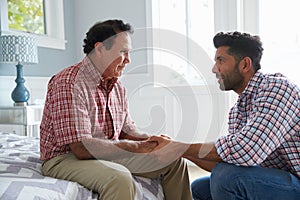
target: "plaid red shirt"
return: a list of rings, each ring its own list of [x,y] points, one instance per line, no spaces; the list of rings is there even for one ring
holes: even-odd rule
[[[218,139],[215,145],[218,153],[222,159],[226,162],[238,165],[247,166],[252,166],[259,165],[263,167],[284,169],[300,177],[300,107],[299,88],[295,85],[291,83],[284,77],[280,74],[270,75],[257,72],[250,81],[243,93],[239,96],[238,100],[229,113],[229,134]]]
[[[102,81],[101,75],[92,64],[87,56],[81,62],[64,70],[51,78],[49,82],[43,116],[40,128],[40,146],[41,160],[48,160],[59,155],[67,153],[70,149],[68,144],[81,141],[84,139],[96,137],[117,140],[122,130],[126,133],[136,128],[129,115],[128,110],[128,103],[126,98],[125,89],[116,78],[109,83]]]

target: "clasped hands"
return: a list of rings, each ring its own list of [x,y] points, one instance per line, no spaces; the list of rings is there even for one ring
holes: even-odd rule
[[[169,136],[165,135],[160,135],[158,136],[154,135],[156,136],[151,136],[146,139],[145,139],[141,141],[134,141],[138,143],[137,152],[138,153],[149,153],[160,150],[173,141]]]
[[[183,156],[183,155],[187,149],[188,149],[189,145],[184,143],[179,142],[172,139],[168,136],[163,134],[158,136],[154,135],[155,136],[150,136],[147,140],[141,141],[140,141],[138,153],[149,153],[150,155],[154,155],[157,159],[163,162],[166,162],[173,161]]]

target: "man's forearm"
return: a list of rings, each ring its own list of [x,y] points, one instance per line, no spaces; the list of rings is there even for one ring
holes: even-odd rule
[[[150,141],[157,141],[158,145],[156,148],[156,154],[159,158],[159,160],[171,160],[175,158],[182,157],[187,159],[193,162],[199,166],[200,167],[208,171],[211,171],[218,162],[222,162],[222,160],[219,155],[218,156],[217,150],[214,145],[214,143],[193,143],[195,144],[185,143],[181,142],[172,140],[168,138],[159,136],[151,136]]]
[[[210,161],[202,160],[198,158],[190,157],[184,157],[189,160],[195,164],[202,169],[207,171],[210,172],[212,171],[215,166],[218,162]]]
[[[117,158],[121,156],[122,152],[124,155],[124,150],[121,149],[116,146],[116,142],[109,140],[96,139],[92,138],[94,139],[86,139],[80,142],[69,144],[71,150],[74,155],[79,159],[89,159],[93,158],[100,159],[111,159],[115,157]]]
[[[149,135],[145,133],[140,133],[140,132],[136,130],[133,130],[128,133],[126,133],[122,131],[120,135],[120,139],[125,139],[137,141],[145,140],[149,138]]]
[[[114,160],[127,157],[131,157],[133,153],[145,153],[150,152],[156,146],[156,142],[139,141],[121,140],[117,141],[98,139],[93,138],[91,139],[86,139],[81,142],[74,144],[70,144],[71,149],[74,154],[80,159],[88,159],[92,158],[108,160]]]
[[[214,163],[221,162],[222,160],[218,154],[217,151],[216,146],[215,148],[214,143],[198,143],[196,144],[190,144],[189,148],[187,149],[183,155],[183,157],[184,157],[194,162],[198,160],[203,161],[208,161]]]

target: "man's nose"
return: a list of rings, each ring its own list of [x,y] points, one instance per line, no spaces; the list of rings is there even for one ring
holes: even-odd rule
[[[212,73],[218,73],[219,71],[217,67],[216,63],[215,63],[212,68]]]
[[[124,63],[127,64],[131,62],[130,55],[131,54],[127,53],[125,55]]]

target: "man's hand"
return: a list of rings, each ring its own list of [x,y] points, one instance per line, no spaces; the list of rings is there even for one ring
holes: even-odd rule
[[[157,146],[158,143],[154,141],[147,140],[145,141],[140,141],[136,142],[139,144],[137,144],[138,146],[136,150],[136,153],[149,153],[153,151],[154,151]]]
[[[167,139],[173,139],[171,137],[165,134],[161,134],[160,136]]]
[[[170,163],[182,157],[182,156],[189,146],[189,144],[187,144],[172,140],[170,137],[162,135],[163,136],[151,136],[149,139],[149,141],[153,141],[157,142],[158,145],[155,148],[153,152],[157,159],[161,162],[166,163]]]
[[[171,138],[169,136],[163,135],[158,136],[154,135],[155,136],[152,136],[147,140],[151,142],[156,142],[157,145],[154,150],[156,151],[161,149],[163,148],[171,142],[172,142]]]

